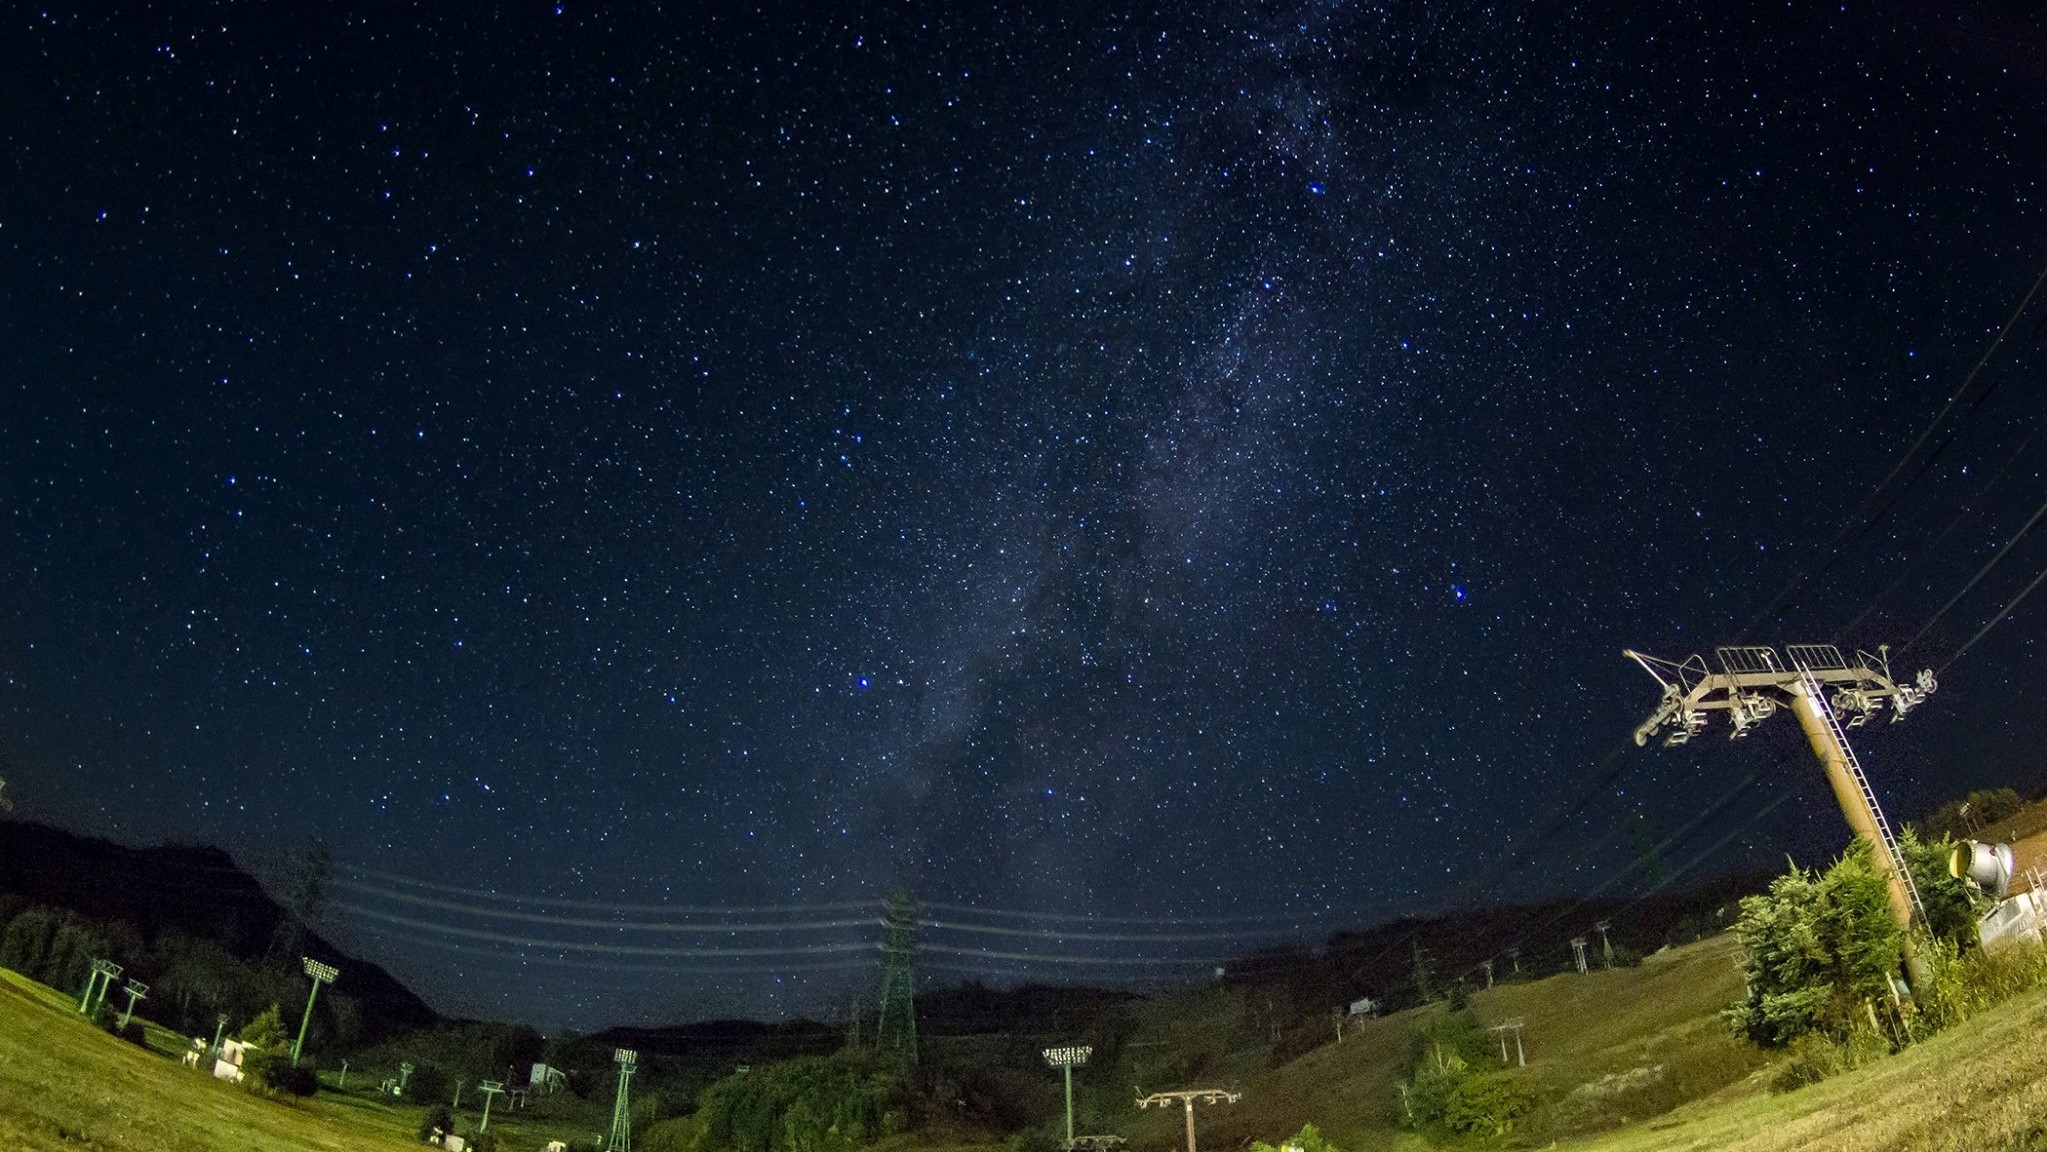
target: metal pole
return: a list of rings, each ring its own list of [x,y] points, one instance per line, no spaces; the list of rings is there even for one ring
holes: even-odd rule
[[[216,1032],[210,1054],[217,1060],[221,1049],[221,1040],[228,1017],[224,1012],[217,1016]]]
[[[1193,1100],[1190,1096],[1183,1100],[1185,1108],[1185,1121],[1188,1152],[1197,1152],[1196,1144]]]
[[[314,978],[303,1017],[301,1029],[293,1046],[292,1053],[292,1068],[298,1067],[303,1043],[309,1027],[311,1014],[317,997],[317,992],[322,982]]]
[[[344,1059],[341,1068],[338,1086],[338,1090],[345,1090],[347,1072],[348,1070],[348,1060]]]
[[[1063,1065],[1065,1088],[1066,1126],[1066,1140],[1069,1148],[1074,1138],[1073,1125],[1073,1101],[1072,1078],[1072,1064]]]
[[[1791,693],[1791,706],[1823,768],[1841,811],[1854,833],[1869,844],[1874,858],[1886,881],[1891,909],[1899,924],[1909,929],[1912,923],[1912,902],[1901,872],[1901,863],[1893,859],[1878,826],[1876,816],[1862,795],[1847,766],[1847,754],[1819,714],[1819,705],[1802,686]]]
[[[1870,846],[1872,855],[1884,877],[1892,913],[1904,932],[1903,950],[1906,972],[1912,987],[1924,987],[1930,975],[1914,933],[1913,898],[1907,886],[1903,861],[1894,858],[1881,831],[1878,816],[1849,771],[1848,754],[1820,711],[1825,706],[1804,683],[1791,692],[1791,707],[1822,765],[1842,813],[1856,835]]]

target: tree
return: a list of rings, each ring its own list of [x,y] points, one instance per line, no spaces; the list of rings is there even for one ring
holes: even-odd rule
[[[58,914],[52,909],[38,905],[30,908],[11,920],[4,935],[0,937],[0,966],[11,969],[34,978],[40,973],[58,922]]]
[[[1924,822],[1927,834],[1932,839],[1970,839],[1975,837],[1979,830],[2017,814],[2024,805],[2022,797],[2012,788],[1973,791],[1962,799],[1946,801],[1927,816]]]
[[[1903,961],[1904,931],[1890,912],[1887,883],[1866,843],[1859,840],[1823,875],[1795,867],[1775,880],[1766,894],[1744,898],[1735,931],[1742,948],[1747,994],[1725,1017],[1737,1033],[1764,1046],[1782,1046],[1809,1032],[1841,1039],[1864,1027],[1870,1002],[1891,994],[1891,980]]]
[[[212,1013],[237,1006],[238,992],[250,985],[247,967],[216,942],[172,934],[159,941],[157,952],[159,961],[158,990],[160,1002],[175,1006],[178,1026],[189,1029],[202,1024],[210,1030]]]
[[[243,1043],[255,1047],[260,1051],[271,1052],[281,1051],[288,1045],[290,1037],[283,1022],[279,1005],[273,1003],[241,1029],[240,1038]]]
[[[1943,836],[1923,841],[1912,827],[1907,825],[1900,840],[1900,852],[1919,892],[1926,916],[1926,926],[1935,937],[1948,941],[1965,951],[1976,946],[1978,914],[1968,888],[1949,872],[1949,860],[1956,846],[1955,840]]]

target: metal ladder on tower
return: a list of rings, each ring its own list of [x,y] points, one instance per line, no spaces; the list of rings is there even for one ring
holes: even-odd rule
[[[1897,839],[1847,737],[1826,696],[1820,682],[1810,669],[1801,663],[1799,670],[1801,687],[1815,704],[1815,710],[1828,728],[1843,753],[1848,771],[1873,816],[1883,846],[1909,895],[1914,913],[1921,923],[1925,922],[1926,912],[1917,887],[1901,853]]]

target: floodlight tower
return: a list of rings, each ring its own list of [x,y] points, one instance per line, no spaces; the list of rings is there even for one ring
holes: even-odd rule
[[[1719,647],[1715,652],[1722,671],[1714,673],[1696,653],[1677,663],[1630,650],[1624,652],[1660,683],[1663,693],[1657,708],[1633,733],[1639,746],[1661,731],[1665,747],[1683,744],[1706,728],[1708,711],[1727,711],[1733,729],[1729,738],[1738,738],[1786,704],[1792,709],[1823,768],[1844,816],[1856,835],[1867,842],[1887,882],[1892,914],[1907,929],[1926,916],[1916,886],[1901,859],[1896,838],[1846,737],[1846,728],[1860,727],[1889,706],[1894,723],[1936,691],[1937,684],[1930,670],[1921,670],[1911,682],[1901,683],[1891,673],[1886,645],[1873,654],[1861,650],[1850,660],[1834,644],[1785,645],[1783,657],[1767,646]]]
[[[309,1027],[310,1019],[320,985],[333,983],[338,978],[338,968],[302,956],[305,974],[313,980],[306,1005],[301,1027],[292,1049],[292,1067],[298,1067],[303,1043]]]
[[[636,1068],[637,1054],[635,1050],[619,1048],[615,1050],[614,1058],[619,1067],[613,1118],[605,1152],[630,1152],[631,1136],[628,1083]]]
[[[1073,1106],[1072,1073],[1074,1067],[1084,1065],[1091,1054],[1091,1045],[1056,1047],[1044,1049],[1042,1055],[1050,1066],[1061,1068],[1064,1074],[1065,1094],[1066,1141],[1070,1146],[1074,1138],[1073,1125]]]

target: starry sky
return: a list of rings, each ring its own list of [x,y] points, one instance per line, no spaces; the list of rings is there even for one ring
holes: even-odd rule
[[[898,880],[962,931],[930,963],[992,978],[1132,979],[1241,946],[1470,903],[1639,886],[1640,828],[1694,873],[1836,851],[1846,834],[1788,721],[1749,741],[1636,750],[1626,739],[1656,698],[1623,646],[1675,657],[1732,641],[1911,645],[1900,666],[1940,668],[1942,691],[1907,723],[1859,736],[1877,786],[1906,816],[1969,786],[2040,783],[2043,595],[1968,643],[2047,563],[2047,540],[2022,535],[2046,490],[2039,276],[2047,251],[2047,20],[2036,5],[1358,3],[635,7],[519,0],[500,5],[121,4],[11,11],[0,39],[0,768],[21,815],[130,842],[210,841],[271,870],[317,833],[342,865],[330,933],[450,1009],[561,1023],[818,1010],[872,977],[873,908]]]

